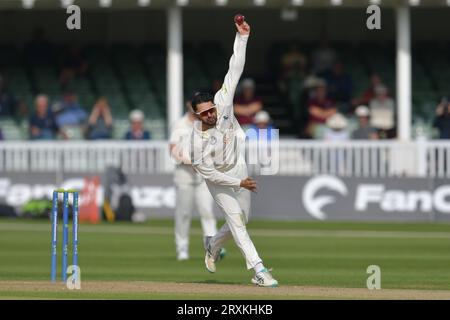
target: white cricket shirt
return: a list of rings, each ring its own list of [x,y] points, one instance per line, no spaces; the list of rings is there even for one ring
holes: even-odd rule
[[[236,88],[244,68],[245,62],[246,47],[249,35],[243,36],[237,33],[234,41],[233,54],[229,63],[229,69],[224,79],[224,83],[221,89],[214,95],[214,103],[217,109],[217,122],[215,127],[204,131],[201,130],[201,122],[197,120],[194,124],[194,129],[191,138],[191,154],[192,164],[195,170],[207,180],[215,184],[226,186],[239,187],[245,167],[245,134],[234,115],[233,106],[233,100]]]

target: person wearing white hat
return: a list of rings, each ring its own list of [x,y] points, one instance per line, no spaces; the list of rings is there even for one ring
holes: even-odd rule
[[[250,140],[254,140],[262,138],[265,138],[270,141],[274,138],[275,134],[274,128],[271,124],[271,118],[268,112],[264,110],[261,110],[255,115],[254,120],[254,124],[246,132],[247,138]],[[259,135],[263,132],[263,136]],[[267,130],[265,131],[259,131],[261,130]]]
[[[126,133],[125,138],[127,140],[150,140],[151,138],[150,132],[144,129],[144,117],[145,119],[144,113],[140,110],[136,109],[132,111],[131,110],[129,117],[131,126],[129,131]]]
[[[336,113],[330,117],[326,121],[326,127],[324,131],[324,139],[331,141],[342,141],[349,140],[349,134],[347,130],[347,121],[345,117],[340,113]]]
[[[257,126],[258,124],[261,125],[266,126],[269,124],[270,120],[270,116],[268,112],[263,110],[262,110],[255,115],[254,122]]]
[[[379,139],[376,130],[372,127],[371,127],[369,122],[370,116],[370,111],[368,107],[364,105],[360,105],[355,109],[355,114],[358,119],[358,128],[352,132],[352,139],[359,140],[374,140]]]
[[[372,127],[376,128],[379,132],[379,134],[385,138],[391,138],[395,135],[394,131],[395,123],[395,104],[393,99],[388,96],[388,92],[387,88],[383,85],[379,85],[374,88],[375,94],[375,98],[372,99],[369,104],[370,114],[370,123]]]
[[[349,132],[347,128],[348,124],[347,120],[344,115],[340,113],[336,113],[330,117],[326,120],[326,127],[324,131],[324,140],[329,141],[335,142],[342,141],[347,141],[351,138]],[[342,153],[338,153],[334,155],[334,159],[330,159],[330,161],[334,161],[333,166],[341,173],[346,171],[345,165],[346,161],[346,155]]]

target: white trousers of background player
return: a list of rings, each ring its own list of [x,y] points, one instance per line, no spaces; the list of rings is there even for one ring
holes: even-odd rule
[[[240,187],[237,191],[235,187],[222,186],[206,181],[208,187],[216,203],[224,214],[226,222],[214,237],[210,240],[211,253],[215,256],[220,249],[224,246],[227,240],[234,238],[235,242],[246,260],[247,269],[254,268],[257,264],[262,262],[250,237],[246,228],[246,224],[249,219],[251,198],[250,191]],[[233,176],[246,176],[245,164],[231,170],[239,172],[238,174],[233,174]]]
[[[179,172],[175,179],[176,189],[175,231],[175,239],[177,254],[188,254],[189,250],[189,232],[192,217],[195,207],[200,217],[204,237],[208,236],[212,236],[217,233],[216,220],[213,211],[213,200],[203,180],[193,179],[186,177],[186,172]],[[184,179],[179,179],[182,175]]]

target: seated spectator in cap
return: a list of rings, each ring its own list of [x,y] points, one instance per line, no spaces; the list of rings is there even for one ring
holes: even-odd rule
[[[352,101],[352,105],[356,106],[361,105],[368,105],[370,102],[375,96],[375,88],[380,85],[384,85],[383,84],[381,77],[377,74],[375,73],[371,75],[370,80],[370,85],[364,92],[361,96],[353,99]]]
[[[31,140],[50,140],[54,139],[58,133],[62,135],[66,140],[68,138],[64,131],[60,130],[60,129],[55,120],[53,113],[49,109],[49,101],[47,95],[38,95],[35,100],[36,112],[29,118],[29,134]]]
[[[320,134],[318,132],[325,124],[328,118],[334,115],[337,111],[335,104],[335,102],[327,97],[327,90],[325,82],[323,80],[318,83],[313,96],[309,100],[307,104],[309,117],[308,124],[306,130],[306,136],[309,138],[318,138]]]
[[[57,124],[61,127],[68,126],[79,126],[85,124],[88,116],[87,113],[81,106],[78,102],[76,94],[70,91],[64,93],[62,100],[59,105],[59,111],[56,117]]]
[[[328,141],[344,141],[349,140],[350,136],[347,127],[348,124],[346,119],[343,115],[339,113],[335,113],[335,114],[328,118],[326,122],[326,129],[325,127],[323,138]]]
[[[130,113],[130,117],[129,115],[131,125],[130,130],[126,133],[125,138],[127,140],[149,140],[151,139],[151,135],[149,131],[145,130],[143,125],[144,123],[144,113],[140,110],[134,110]]]
[[[101,139],[110,139],[112,136],[113,125],[113,121],[109,105],[107,100],[104,96],[96,102],[90,115],[88,120],[88,124],[86,136],[88,140]]]
[[[277,133],[273,127],[271,123],[271,119],[269,113],[263,110],[257,113],[254,118],[254,123],[246,132],[247,138],[250,140],[257,140],[264,139],[269,141],[276,137],[277,137]]]
[[[395,107],[393,99],[388,96],[388,92],[387,88],[383,85],[378,85],[375,89],[375,97],[371,100],[369,104],[370,116],[370,125],[378,130],[379,138],[392,138],[394,134],[395,119],[394,117]]]
[[[352,132],[352,139],[359,140],[374,140],[378,139],[377,131],[372,127],[371,127],[369,122],[370,116],[370,111],[367,106],[361,105],[356,108],[355,113],[358,119],[358,128]]]
[[[236,118],[241,125],[245,127],[251,126],[253,123],[255,114],[261,110],[263,105],[262,101],[259,97],[255,96],[255,82],[251,79],[244,79],[241,84],[241,94],[237,97],[234,102],[234,111]]]

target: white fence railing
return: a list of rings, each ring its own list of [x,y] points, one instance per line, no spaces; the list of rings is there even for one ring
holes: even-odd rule
[[[305,175],[330,174],[342,176],[369,177],[415,176],[442,177],[450,177],[450,142],[428,141],[403,143],[395,141],[354,141],[334,143],[320,141],[281,140],[279,144],[278,163],[275,172],[280,175]],[[121,166],[125,173],[135,174],[166,173],[173,171],[174,164],[168,154],[168,141],[131,142],[117,141],[60,141],[42,142],[18,141],[10,142],[0,142],[0,172],[103,172],[107,166]]]

